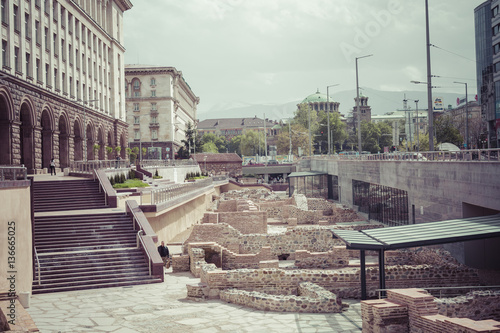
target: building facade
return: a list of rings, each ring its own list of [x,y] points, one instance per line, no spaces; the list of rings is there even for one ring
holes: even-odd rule
[[[74,161],[113,158],[117,152],[124,157],[125,149],[115,149],[107,156],[106,147],[126,147],[127,137],[125,110],[123,48],[123,13],[133,7],[129,0],[35,0],[29,1],[1,0],[2,40],[0,83],[0,165],[25,165],[30,173],[40,173],[49,167],[51,158],[55,158],[56,168],[64,168]]]
[[[125,65],[125,72],[126,81],[125,85],[127,120],[129,127],[129,148],[139,147],[141,151],[145,148],[147,153],[142,158],[151,159],[173,159],[177,150],[183,145],[182,140],[186,139],[186,131],[190,123],[194,129],[197,121],[197,107],[199,101],[183,77],[181,72],[172,67],[137,65]]]
[[[484,133],[486,133],[486,123],[482,121],[481,114],[481,106],[475,101],[469,101],[466,108],[465,102],[454,108],[450,108],[443,114],[451,116],[454,126],[459,130],[460,134],[464,139],[464,142],[467,142],[466,137],[466,127],[468,127],[469,140],[470,146],[468,149],[472,149],[485,148],[486,144]]]
[[[500,17],[499,12],[500,0],[488,0],[474,9],[475,20],[476,70],[479,101],[481,105],[481,117],[487,124],[488,147],[493,148],[500,147]]]

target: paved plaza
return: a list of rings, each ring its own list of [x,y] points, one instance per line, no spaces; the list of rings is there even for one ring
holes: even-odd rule
[[[32,295],[31,304],[28,310],[41,333],[96,332],[131,333],[136,332],[180,332],[184,333],[249,332],[311,333],[316,332],[361,332],[361,311],[359,301],[343,301],[351,305],[348,310],[338,314],[281,313],[260,311],[216,300],[197,301],[186,299],[186,284],[199,283],[199,278],[194,278],[189,272],[181,273],[172,273],[170,268],[166,274],[164,283],[126,287],[88,290]]]

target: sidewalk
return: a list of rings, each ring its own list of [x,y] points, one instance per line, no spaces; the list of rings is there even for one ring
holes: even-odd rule
[[[41,333],[92,332],[103,332],[126,333],[145,332],[149,333],[162,332],[205,333],[228,332],[277,332],[281,333],[336,332],[361,332],[361,311],[359,301],[343,300],[351,305],[346,312],[335,314],[309,314],[265,312],[223,302],[219,300],[195,301],[186,299],[186,284],[198,283],[199,279],[195,278],[189,273],[172,273],[168,269],[164,283],[118,288],[100,289],[33,295],[31,299],[31,306],[28,310]]]

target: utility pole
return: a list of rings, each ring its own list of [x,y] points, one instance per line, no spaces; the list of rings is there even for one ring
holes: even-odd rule
[[[358,151],[361,156],[362,149],[361,134],[361,116],[359,106],[359,90],[358,69],[358,59],[369,57],[374,55],[372,54],[360,57],[356,57],[356,92],[357,96],[356,101],[356,110],[358,126]]]
[[[431,59],[430,54],[430,42],[429,23],[429,19],[428,0],[425,0],[426,29],[426,42],[427,64],[427,86],[428,108],[428,122],[429,144],[429,151],[434,151],[434,135],[433,114],[432,91]]]

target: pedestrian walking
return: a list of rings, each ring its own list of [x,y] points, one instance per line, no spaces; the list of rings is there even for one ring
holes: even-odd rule
[[[50,162],[50,171],[51,175],[56,175],[55,166],[55,162],[53,157]]]

